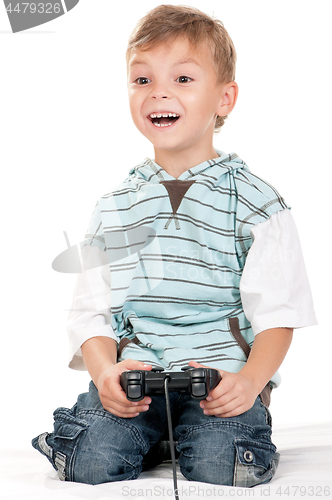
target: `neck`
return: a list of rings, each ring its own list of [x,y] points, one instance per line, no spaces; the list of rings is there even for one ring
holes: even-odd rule
[[[218,155],[213,146],[201,151],[201,148],[197,150],[193,148],[188,151],[182,151],[180,152],[176,151],[160,150],[154,147],[155,156],[154,161],[170,175],[176,178],[180,177],[187,170],[208,160],[211,160],[217,157]]]

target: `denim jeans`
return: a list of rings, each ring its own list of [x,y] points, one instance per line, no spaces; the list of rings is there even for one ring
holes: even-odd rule
[[[59,408],[54,412],[54,432],[50,433],[45,432],[32,440],[32,445],[47,457],[59,474],[60,479],[70,481],[92,484],[124,480],[136,479],[142,471],[159,464],[163,459],[160,443],[165,437],[167,422],[165,400],[164,396],[153,396],[149,410],[129,419],[118,417],[104,410],[100,401],[97,389],[91,380],[88,393],[80,394],[73,409]],[[271,419],[269,411],[258,397],[250,410],[236,417],[224,418],[205,415],[199,405],[199,401],[172,391],[170,397],[172,412],[174,438],[177,442],[178,464],[183,475],[189,480],[223,485],[249,487],[269,482],[275,473],[280,457],[271,441]]]

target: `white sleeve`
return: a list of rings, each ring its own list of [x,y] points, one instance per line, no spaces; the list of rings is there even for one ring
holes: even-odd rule
[[[109,265],[105,265],[104,253],[99,247],[86,245],[82,249],[81,255],[84,266],[86,270],[82,273],[78,274],[71,309],[68,316],[67,329],[69,340],[69,357],[70,355],[69,367],[78,370],[86,370],[81,351],[81,345],[90,338],[98,336],[104,336],[119,341],[111,326],[110,297],[111,293]],[[96,265],[100,260],[100,265]],[[93,265],[93,268],[88,269]]]
[[[240,284],[240,291],[244,312],[251,324],[255,335],[267,329],[281,327],[297,328],[317,324],[313,304],[312,297],[304,262],[297,229],[289,209],[285,209],[274,214],[267,220],[254,226],[251,231],[253,243],[249,251]]]

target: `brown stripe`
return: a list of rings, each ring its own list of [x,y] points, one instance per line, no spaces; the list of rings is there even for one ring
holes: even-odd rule
[[[123,350],[129,343],[133,343],[137,345],[139,344],[139,340],[136,336],[132,339],[125,337],[126,338],[122,338],[119,344],[118,351],[118,359],[121,355]]]
[[[263,404],[267,407],[271,406],[270,405],[271,399],[271,395],[272,389],[269,381],[268,383],[264,388],[260,394],[260,398],[261,398]]]
[[[239,326],[239,321],[237,317],[229,318],[229,324],[230,330],[234,338],[248,359],[251,349],[249,345],[244,338],[241,333]],[[267,384],[259,395],[263,404],[267,407],[269,407],[271,400],[271,393],[272,389],[269,381]]]
[[[236,317],[232,318],[229,318],[229,326],[232,334],[234,338],[241,348],[248,359],[250,352],[251,349],[249,345],[245,340],[241,333],[239,326],[239,319]]]

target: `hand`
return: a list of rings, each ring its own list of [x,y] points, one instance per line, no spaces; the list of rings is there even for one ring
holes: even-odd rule
[[[151,402],[151,397],[145,397],[142,401],[136,402],[132,402],[128,400],[120,384],[120,377],[122,372],[130,370],[143,370],[150,371],[153,367],[150,365],[146,365],[142,362],[128,359],[111,366],[111,367],[102,372],[98,380],[97,388],[101,402],[105,410],[113,414],[123,418],[128,418],[137,416],[141,412],[147,411]]]
[[[212,415],[220,417],[230,417],[239,415],[250,409],[253,405],[259,393],[255,387],[251,379],[239,373],[233,373],[221,370],[219,370],[222,379],[217,386],[213,389],[205,400],[201,401],[200,405],[206,415]],[[189,365],[196,368],[205,366],[193,361],[190,361]]]

